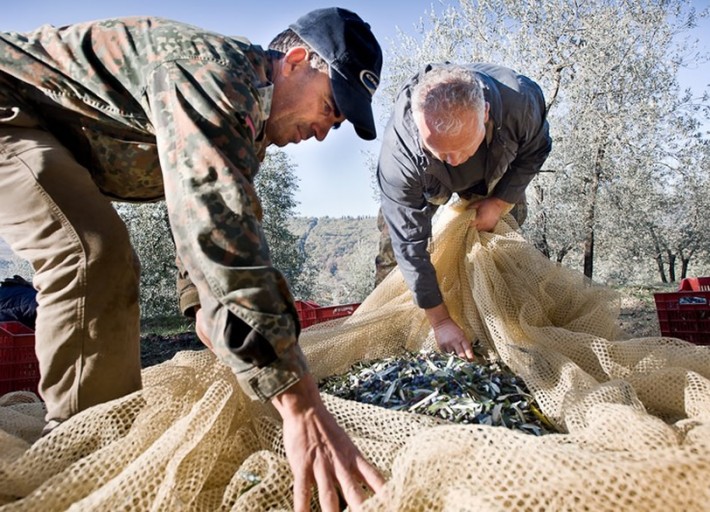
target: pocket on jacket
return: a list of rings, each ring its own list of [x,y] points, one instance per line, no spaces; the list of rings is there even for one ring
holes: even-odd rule
[[[90,171],[95,182],[101,191],[108,196],[121,199],[142,201],[158,199],[164,196],[164,185],[156,145],[149,142],[124,140],[104,133],[87,128],[82,129],[90,148],[91,158]]]

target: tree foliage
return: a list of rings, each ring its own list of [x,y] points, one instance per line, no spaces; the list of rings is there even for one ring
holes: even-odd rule
[[[145,317],[168,316],[178,314],[176,286],[175,248],[169,226],[165,201],[161,201],[154,203],[139,204],[123,203],[115,204],[116,209],[128,228],[132,245],[138,256],[141,264],[140,297],[141,314]]]
[[[271,253],[272,264],[283,273],[289,284],[294,296],[310,298],[312,291],[314,270],[307,263],[307,255],[298,242],[298,237],[292,233],[289,227],[289,221],[295,214],[296,203],[295,196],[298,186],[294,165],[283,151],[277,150],[268,153],[255,178],[255,185],[264,212],[263,227]]]

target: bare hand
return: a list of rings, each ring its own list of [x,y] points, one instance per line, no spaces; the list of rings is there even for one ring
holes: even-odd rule
[[[476,214],[475,218],[472,222],[472,226],[479,231],[492,232],[504,213],[507,213],[513,205],[495,197],[489,197],[473,203],[467,208],[476,210]]]
[[[433,326],[436,342],[442,352],[447,353],[453,353],[462,358],[471,361],[475,360],[475,356],[472,348],[472,344],[466,337],[462,329],[450,318]]]
[[[299,512],[309,511],[313,484],[317,485],[320,505],[324,512],[339,512],[339,491],[351,510],[356,510],[366,498],[361,483],[377,493],[384,484],[384,479],[374,467],[368,463],[348,436],[341,428],[323,404],[313,377],[309,373],[296,383],[271,401],[282,416],[286,454],[294,476],[294,511]]]
[[[445,304],[443,303],[431,308],[424,309],[427,318],[434,332],[435,338],[440,350],[444,353],[453,353],[460,357],[471,361],[475,360],[471,343],[466,337],[463,331],[452,319]]]

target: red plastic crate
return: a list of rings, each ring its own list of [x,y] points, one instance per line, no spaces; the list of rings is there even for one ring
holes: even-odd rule
[[[35,335],[32,329],[17,321],[0,322],[0,395],[13,391],[27,390],[37,393],[37,389],[40,377],[39,370],[39,364],[35,352]]]
[[[322,307],[313,302],[307,301],[296,301],[295,303],[302,329],[308,327],[314,324],[323,322],[351,315],[360,305],[360,303],[354,303]]]
[[[685,278],[681,280],[681,284],[678,291],[710,291],[710,277],[695,277],[693,278]]]
[[[684,278],[677,292],[658,293],[654,294],[660,329],[663,336],[679,338],[698,345],[710,345],[710,277]]]
[[[296,308],[299,315],[300,317],[300,313],[305,310],[310,310],[315,309],[321,307],[317,303],[310,301],[304,301],[296,300],[295,303]]]

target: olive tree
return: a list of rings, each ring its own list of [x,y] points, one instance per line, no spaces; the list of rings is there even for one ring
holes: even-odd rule
[[[307,299],[311,297],[315,271],[308,264],[307,255],[300,244],[297,236],[293,234],[289,228],[289,220],[294,216],[297,203],[294,196],[298,188],[294,165],[283,151],[277,150],[268,153],[255,178],[255,186],[264,211],[263,226],[271,253],[272,264],[283,273],[289,284],[292,292],[297,297]]]
[[[151,317],[175,315],[178,311],[176,288],[175,248],[170,230],[165,202],[159,202],[142,204],[118,203],[114,206],[127,225],[133,247],[137,254],[141,264],[140,297],[141,314],[145,317]]]

